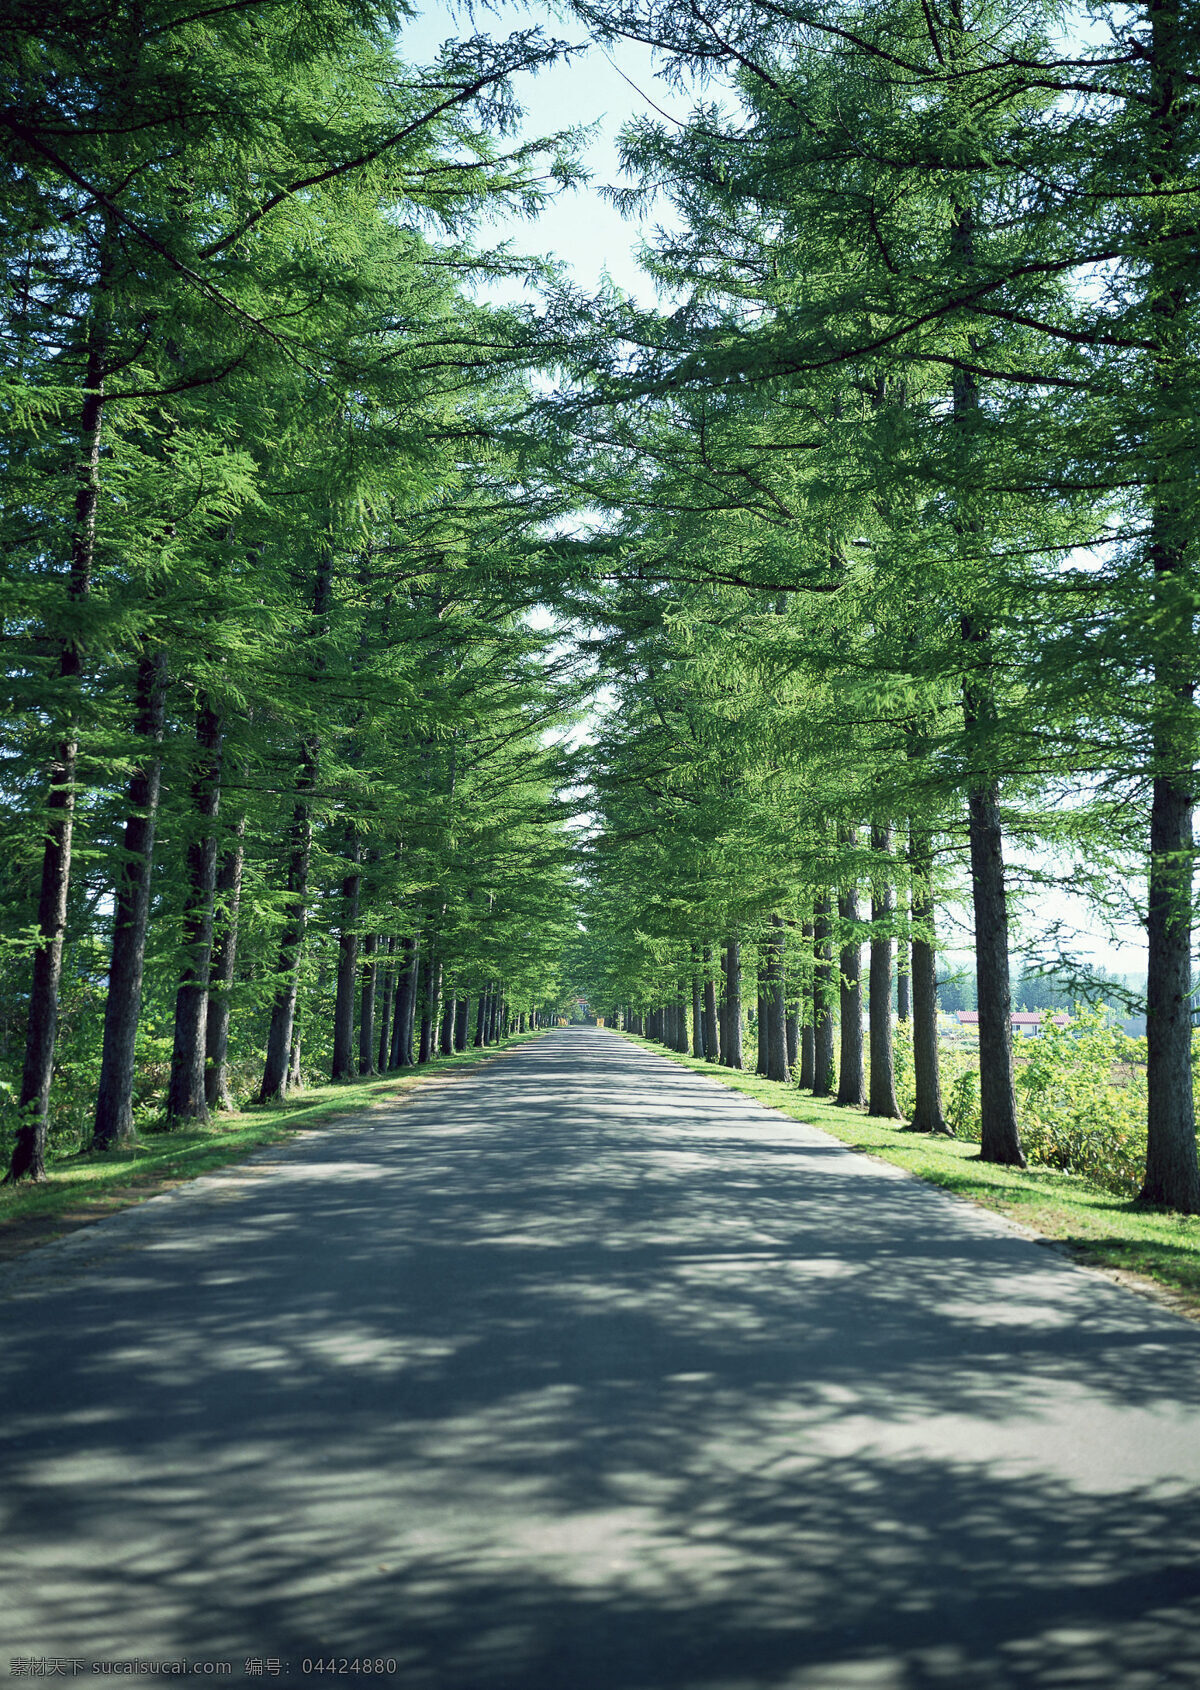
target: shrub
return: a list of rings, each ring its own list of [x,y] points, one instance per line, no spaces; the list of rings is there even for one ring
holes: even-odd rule
[[[1140,1187],[1146,1158],[1146,1040],[1131,1037],[1109,1023],[1105,1007],[1077,1006],[1069,1026],[1056,1027],[1047,1013],[1040,1037],[1022,1046],[1016,1081],[1021,1112],[1022,1140],[1030,1160],[1083,1176],[1118,1195],[1135,1197]]]

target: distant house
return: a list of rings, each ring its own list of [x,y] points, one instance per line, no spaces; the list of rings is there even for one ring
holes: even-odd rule
[[[1045,1012],[1014,1012],[1011,1016],[1011,1021],[1014,1032],[1023,1037],[1034,1037],[1039,1036]],[[956,1019],[960,1026],[978,1029],[979,1017],[978,1011],[964,1011],[956,1011]],[[1065,1012],[1055,1012],[1050,1018],[1055,1026],[1064,1027],[1070,1025],[1070,1018]]]

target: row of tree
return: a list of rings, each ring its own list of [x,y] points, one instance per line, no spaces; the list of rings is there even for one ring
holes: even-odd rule
[[[525,407],[536,336],[527,315],[479,305],[473,283],[520,269],[517,259],[469,245],[470,227],[493,205],[532,211],[573,168],[565,141],[510,145],[512,75],[552,63],[560,48],[536,32],[447,43],[437,64],[413,70],[396,56],[402,9],[368,0],[190,6],[182,0],[19,9],[4,33],[3,383],[7,414],[2,544],[8,661],[3,743],[3,1030],[18,1119],[10,1178],[41,1177],[51,1116],[76,1131],[85,1095],[91,1145],[102,1149],[129,1138],[139,1101],[186,1121],[229,1099],[231,1068],[262,1101],[282,1097],[298,1068],[300,1043],[336,1076],[404,1063],[442,1046],[465,1043],[470,997],[481,1043],[553,999],[570,895],[560,760],[546,736],[577,707],[574,679],[527,617],[544,589],[540,529],[557,508],[544,483],[525,487],[506,432]]]
[[[574,10],[601,34],[653,45],[679,89],[702,87],[686,118],[646,118],[624,136],[631,208],[665,195],[675,215],[646,260],[676,309],[632,321],[625,301],[610,300],[586,387],[560,401],[577,434],[576,472],[611,521],[582,545],[607,580],[585,606],[621,679],[597,775],[602,796],[591,914],[611,1001],[638,1003],[648,959],[677,945],[666,1004],[692,979],[695,957],[779,920],[790,936],[812,924],[819,972],[830,910],[841,900],[841,937],[855,929],[854,886],[879,885],[878,939],[895,932],[879,840],[905,838],[913,938],[928,948],[934,858],[969,877],[976,952],[984,1158],[1022,1161],[1013,1083],[1005,838],[1072,858],[1073,879],[1116,905],[1143,871],[1148,945],[1149,1149],[1143,1197],[1200,1212],[1191,1066],[1197,413],[1197,20],[1173,0],[1074,13],[1002,0],[873,0],[836,7],[580,0]],[[932,998],[932,964],[914,962],[914,1009]]]

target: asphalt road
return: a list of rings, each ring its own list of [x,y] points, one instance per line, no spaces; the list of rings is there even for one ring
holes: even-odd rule
[[[364,1675],[306,1670],[305,1662],[393,1660],[402,1690],[1113,1690],[1200,1686],[1200,1329],[1056,1255],[991,1217],[602,1031],[570,1028],[452,1079],[432,1079],[406,1102],[148,1202],[0,1270],[4,1395],[0,1431],[0,1661],[63,1661],[67,1677],[95,1683],[92,1662],[230,1663],[232,1680],[304,1684]]]

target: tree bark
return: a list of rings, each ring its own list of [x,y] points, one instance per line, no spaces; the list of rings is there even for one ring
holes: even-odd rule
[[[915,1103],[909,1130],[934,1133],[947,1133],[940,1089],[936,985],[936,954],[932,882],[933,878],[932,842],[929,834],[910,825],[910,864],[911,870],[913,1039]]]
[[[84,396],[81,408],[70,565],[66,586],[67,624],[60,642],[57,667],[58,695],[63,711],[63,730],[49,774],[38,911],[38,944],[34,954],[20,1098],[20,1120],[6,1181],[45,1179],[45,1151],[70,881],[78,749],[78,703],[83,670],[82,630],[76,625],[80,607],[89,596],[94,566],[105,377],[106,331],[103,303],[110,273],[107,244],[101,254],[96,300],[88,333]]]
[[[735,935],[727,940],[725,956],[727,1039],[723,1041],[722,1058],[724,1065],[736,1070],[743,1069],[740,940]]]
[[[372,931],[364,936],[363,953],[360,969],[361,983],[359,1017],[359,1075],[375,1074],[375,1012],[378,971],[378,934]]]
[[[217,816],[219,811],[222,765],[222,724],[208,697],[202,694],[197,707],[196,738],[199,755],[192,787],[192,807],[196,836],[189,841],[186,861],[189,892],[183,920],[183,964],[176,996],[172,1064],[165,1112],[172,1120],[205,1120],[209,1112],[206,1091],[208,986],[212,957],[218,854]]]
[[[864,1101],[861,959],[861,944],[856,932],[859,916],[856,884],[850,883],[838,898],[839,917],[850,940],[841,945],[839,958],[840,1038],[837,1103],[844,1106],[861,1106]],[[843,842],[851,848],[857,844],[856,829],[849,828],[844,831]]]
[[[802,1006],[807,1006],[807,1013],[803,1017],[800,1030],[800,1059],[799,1084],[802,1089],[812,1090],[815,1080],[815,1031],[814,992],[804,980],[803,987]],[[813,954],[814,936],[814,923],[806,920],[802,926],[802,938],[805,950],[805,971],[812,967],[815,975],[815,958]]]
[[[978,992],[981,1115],[982,1123],[981,1160],[1025,1168],[1026,1162],[1019,1138],[1013,1071],[1007,912],[997,785],[991,782],[974,786],[968,795],[970,848]]]
[[[1193,834],[1192,797],[1172,776],[1157,776],[1152,794],[1148,922],[1147,1040],[1148,1044],[1148,1136],[1146,1169],[1139,1200],[1164,1205],[1184,1214],[1200,1213],[1200,1176],[1198,1172],[1191,1064],[1191,958],[1190,953]]]
[[[465,994],[458,1000],[454,1031],[454,1049],[458,1052],[464,1051],[467,1047],[470,1016],[470,998]],[[521,1031],[524,1031],[524,1015],[520,1018],[522,1022]]]
[[[1018,1129],[1013,1070],[1007,915],[999,804],[999,781],[993,769],[998,713],[991,657],[990,626],[967,606],[960,615],[960,633],[969,656],[961,687],[969,778],[967,798],[978,992],[982,1161],[1025,1167]],[[952,413],[959,485],[956,491],[959,535],[978,543],[982,527],[970,508],[977,471],[971,457],[971,425],[980,405],[978,377],[960,364],[952,377]],[[951,232],[951,255],[956,271],[968,277],[974,264],[974,210],[966,204],[956,207]]]
[[[406,966],[397,965],[400,969],[397,985],[397,998],[390,1066],[395,1069],[414,1066],[414,1032],[419,990],[421,944],[418,936],[410,935],[400,941],[401,964],[406,958]]]
[[[396,960],[397,941],[394,934],[388,936],[382,948],[383,962],[383,979],[379,1014],[377,1066],[381,1074],[396,1066],[393,1050],[394,1030],[394,1018],[398,1011],[398,973],[399,965]]]
[[[775,1082],[786,1082],[789,1078],[785,999],[785,942],[786,930],[781,917],[773,913],[765,974],[765,992],[767,1023],[767,1077]]]
[[[335,1002],[333,1054],[330,1074],[333,1080],[352,1080],[356,1075],[355,1046],[355,999],[358,970],[359,935],[357,930],[361,883],[361,840],[354,834],[347,842],[347,856],[352,866],[350,871],[343,879],[341,889],[342,903]]]
[[[422,1065],[428,1063],[432,1056],[441,983],[441,968],[434,950],[431,932],[426,932],[423,949],[425,953],[422,971],[422,994],[420,1027],[417,1062]]]
[[[292,1044],[299,979],[299,963],[307,926],[309,873],[313,832],[309,798],[316,781],[317,749],[315,741],[306,742],[299,788],[301,796],[293,809],[287,875],[287,913],[280,941],[264,1071],[258,1102],[283,1101],[290,1086]]]
[[[756,989],[756,1072],[763,1077],[768,1077],[768,1021],[766,989],[765,960],[760,940],[760,948],[755,977]]]
[[[236,962],[246,816],[242,813],[235,824],[231,843],[221,855],[215,887],[214,938],[209,974],[205,1024],[206,1061],[205,1095],[209,1110],[230,1111],[234,1106],[229,1081],[228,1051],[232,988]]]
[[[151,892],[154,838],[161,782],[161,748],[165,719],[167,673],[165,653],[159,652],[142,658],[138,663],[136,732],[143,748],[129,786],[129,812],[114,895],[114,921],[100,1073],[91,1147],[101,1152],[132,1141],[135,1056]]]
[[[281,1101],[286,1097],[292,1071],[298,1066],[291,1058],[301,952],[307,927],[309,882],[313,828],[311,806],[318,775],[320,744],[316,735],[308,735],[302,743],[295,804],[291,828],[287,881],[287,911],[280,943],[264,1073],[258,1102]],[[333,548],[324,544],[318,555],[314,581],[312,624],[318,642],[327,630],[327,620],[333,603]],[[319,647],[310,678],[317,680],[325,667]]]
[[[1151,515],[1149,557],[1152,569],[1152,627],[1155,698],[1151,727],[1153,769],[1147,923],[1148,1145],[1141,1200],[1188,1214],[1200,1213],[1200,1172],[1198,1168],[1191,1057],[1191,956],[1195,778],[1195,575],[1188,562],[1188,544],[1194,545],[1195,510],[1191,462],[1182,458],[1177,394],[1193,365],[1190,254],[1175,256],[1170,189],[1190,182],[1190,164],[1181,127],[1194,99],[1188,83],[1190,22],[1178,0],[1156,0],[1146,8],[1150,27],[1150,181],[1156,192],[1149,209],[1153,237],[1147,291],[1152,327],[1151,378],[1155,395],[1150,434],[1155,459],[1147,495]]]
[[[911,1017],[910,966],[910,941],[907,935],[911,926],[911,917],[900,924],[902,929],[897,941],[896,962],[896,996],[897,1020],[901,1023],[908,1023]]]
[[[812,1089],[814,1097],[830,1096],[834,1081],[833,943],[832,904],[827,894],[816,902],[814,910],[814,977],[813,1000],[814,1040]]]
[[[893,920],[895,900],[889,874],[893,843],[893,829],[890,823],[872,828],[872,847],[880,861],[873,888],[871,917],[872,925],[869,971],[870,1069],[869,1074],[868,1115],[875,1117],[895,1119],[902,1115],[896,1098],[892,1022],[892,940],[890,930]]]
[[[712,972],[713,961],[711,947],[706,946],[703,953],[704,975],[705,1059],[719,1064],[721,1053],[717,1006],[717,994]]]

